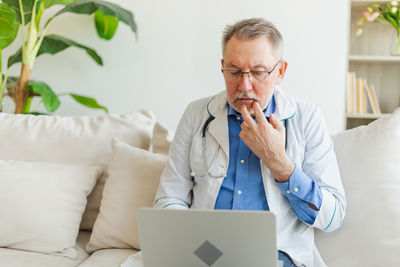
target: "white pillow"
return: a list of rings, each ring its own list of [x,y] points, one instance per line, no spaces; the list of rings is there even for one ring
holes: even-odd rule
[[[316,238],[322,257],[330,267],[343,267],[350,266],[354,267],[377,266],[400,266],[400,259],[399,255],[400,249],[400,107],[392,115],[373,122],[367,126],[363,126],[340,133],[333,137],[340,170],[348,202],[348,206],[345,219],[341,228],[332,234],[317,232]]]
[[[118,140],[112,140],[112,153],[109,168],[109,177],[106,182],[103,193],[99,215],[95,223],[90,240],[86,247],[88,252],[92,252],[99,249],[106,248],[133,248],[140,249],[139,239],[137,227],[136,210],[140,207],[152,207],[162,171],[164,169],[167,157],[163,155],[157,154],[134,147],[132,147]]]
[[[15,161],[0,161],[0,247],[4,247],[53,254],[60,254],[72,258],[76,258],[77,254],[74,248],[81,220],[86,204],[88,196],[102,172],[102,167],[81,165],[70,165],[47,163],[35,163]]]
[[[99,180],[88,200],[88,204],[81,225],[81,229],[92,229],[99,210],[102,192],[107,173],[106,167],[109,161],[111,137],[114,136],[131,145],[146,149],[150,147],[151,136],[155,120],[153,115],[146,111],[139,111],[125,115],[107,115],[74,117],[19,115],[0,113],[0,155],[0,159],[7,160],[17,160],[33,162],[47,162],[73,164],[102,165],[105,169],[104,175]]]
[[[167,127],[162,124],[158,122],[157,121],[155,125],[154,126],[152,138],[152,151],[155,153],[159,154],[168,155],[169,149],[171,145],[174,135],[174,133],[170,131]]]

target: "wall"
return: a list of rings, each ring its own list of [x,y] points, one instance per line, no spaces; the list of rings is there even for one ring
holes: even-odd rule
[[[322,107],[330,133],[336,133],[344,128],[344,92],[346,67],[348,4],[347,0],[332,1],[320,0],[291,1],[253,0],[244,1],[186,0],[148,0],[144,1],[132,0],[119,0],[114,2],[133,11],[139,28],[139,32],[137,41],[127,26],[121,23],[114,39],[109,42],[97,38],[92,21],[92,17],[77,15],[60,16],[49,29],[50,33],[59,33],[96,49],[103,58],[105,67],[99,67],[80,50],[71,48],[55,56],[44,55],[37,60],[32,78],[46,81],[57,92],[75,92],[96,97],[100,103],[105,104],[113,113],[122,113],[141,108],[152,110],[159,121],[163,122],[171,129],[175,129],[181,115],[188,102],[198,98],[214,94],[224,89],[223,77],[220,72],[221,45],[221,33],[225,25],[247,17],[265,17],[277,25],[285,38],[285,57],[289,63],[287,74],[281,86],[288,93],[315,103]],[[97,114],[102,111],[92,111],[78,105],[68,98],[63,98],[63,104],[57,113],[70,115]],[[5,59],[15,50],[15,46],[5,51]],[[20,66],[11,68],[11,74],[17,74]],[[55,12],[57,8],[49,11]]]

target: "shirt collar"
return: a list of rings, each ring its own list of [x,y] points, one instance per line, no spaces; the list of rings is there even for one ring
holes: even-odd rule
[[[264,112],[265,117],[269,118],[271,114],[273,114],[275,111],[275,105],[276,107],[275,99],[274,95],[272,95]],[[241,114],[233,109],[229,104],[227,104],[228,108],[228,116],[232,115],[235,116],[240,116],[241,118]]]

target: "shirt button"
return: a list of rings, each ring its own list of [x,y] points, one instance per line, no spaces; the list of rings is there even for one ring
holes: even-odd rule
[[[294,190],[296,192],[300,191],[299,190],[299,188],[295,187]]]
[[[239,189],[237,192],[238,195],[241,195],[242,193],[241,189],[240,191]]]
[[[244,160],[240,160],[240,163],[243,164],[246,162]]]
[[[289,194],[292,192],[289,190],[287,190],[286,193]]]
[[[238,115],[237,118],[237,120],[240,120],[241,119]]]
[[[190,175],[191,176],[193,177],[196,176],[195,172],[191,172]]]

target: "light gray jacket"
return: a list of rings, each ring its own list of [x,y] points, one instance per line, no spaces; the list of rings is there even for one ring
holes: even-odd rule
[[[276,105],[275,116],[282,121],[286,120],[287,145],[286,152],[296,166],[311,178],[315,179],[322,189],[323,197],[322,204],[313,225],[308,225],[297,218],[287,198],[280,190],[266,165],[261,160],[261,170],[267,199],[270,210],[277,216],[277,243],[278,249],[288,253],[297,265],[314,266],[326,266],[319,254],[314,242],[314,227],[326,231],[333,231],[341,226],[345,213],[346,201],[332,142],[325,125],[320,109],[314,105],[289,96],[276,87],[274,93]],[[179,124],[169,152],[169,159],[161,177],[160,185],[157,192],[154,206],[161,208],[179,208],[214,209],[215,203],[228,168],[229,158],[229,142],[226,92],[224,91],[215,96],[198,100],[189,104]],[[202,138],[203,125],[210,115],[216,117],[209,125],[205,138]],[[290,191],[294,194],[302,194],[301,188],[296,193],[289,181]],[[212,166],[211,171],[207,170]]]

